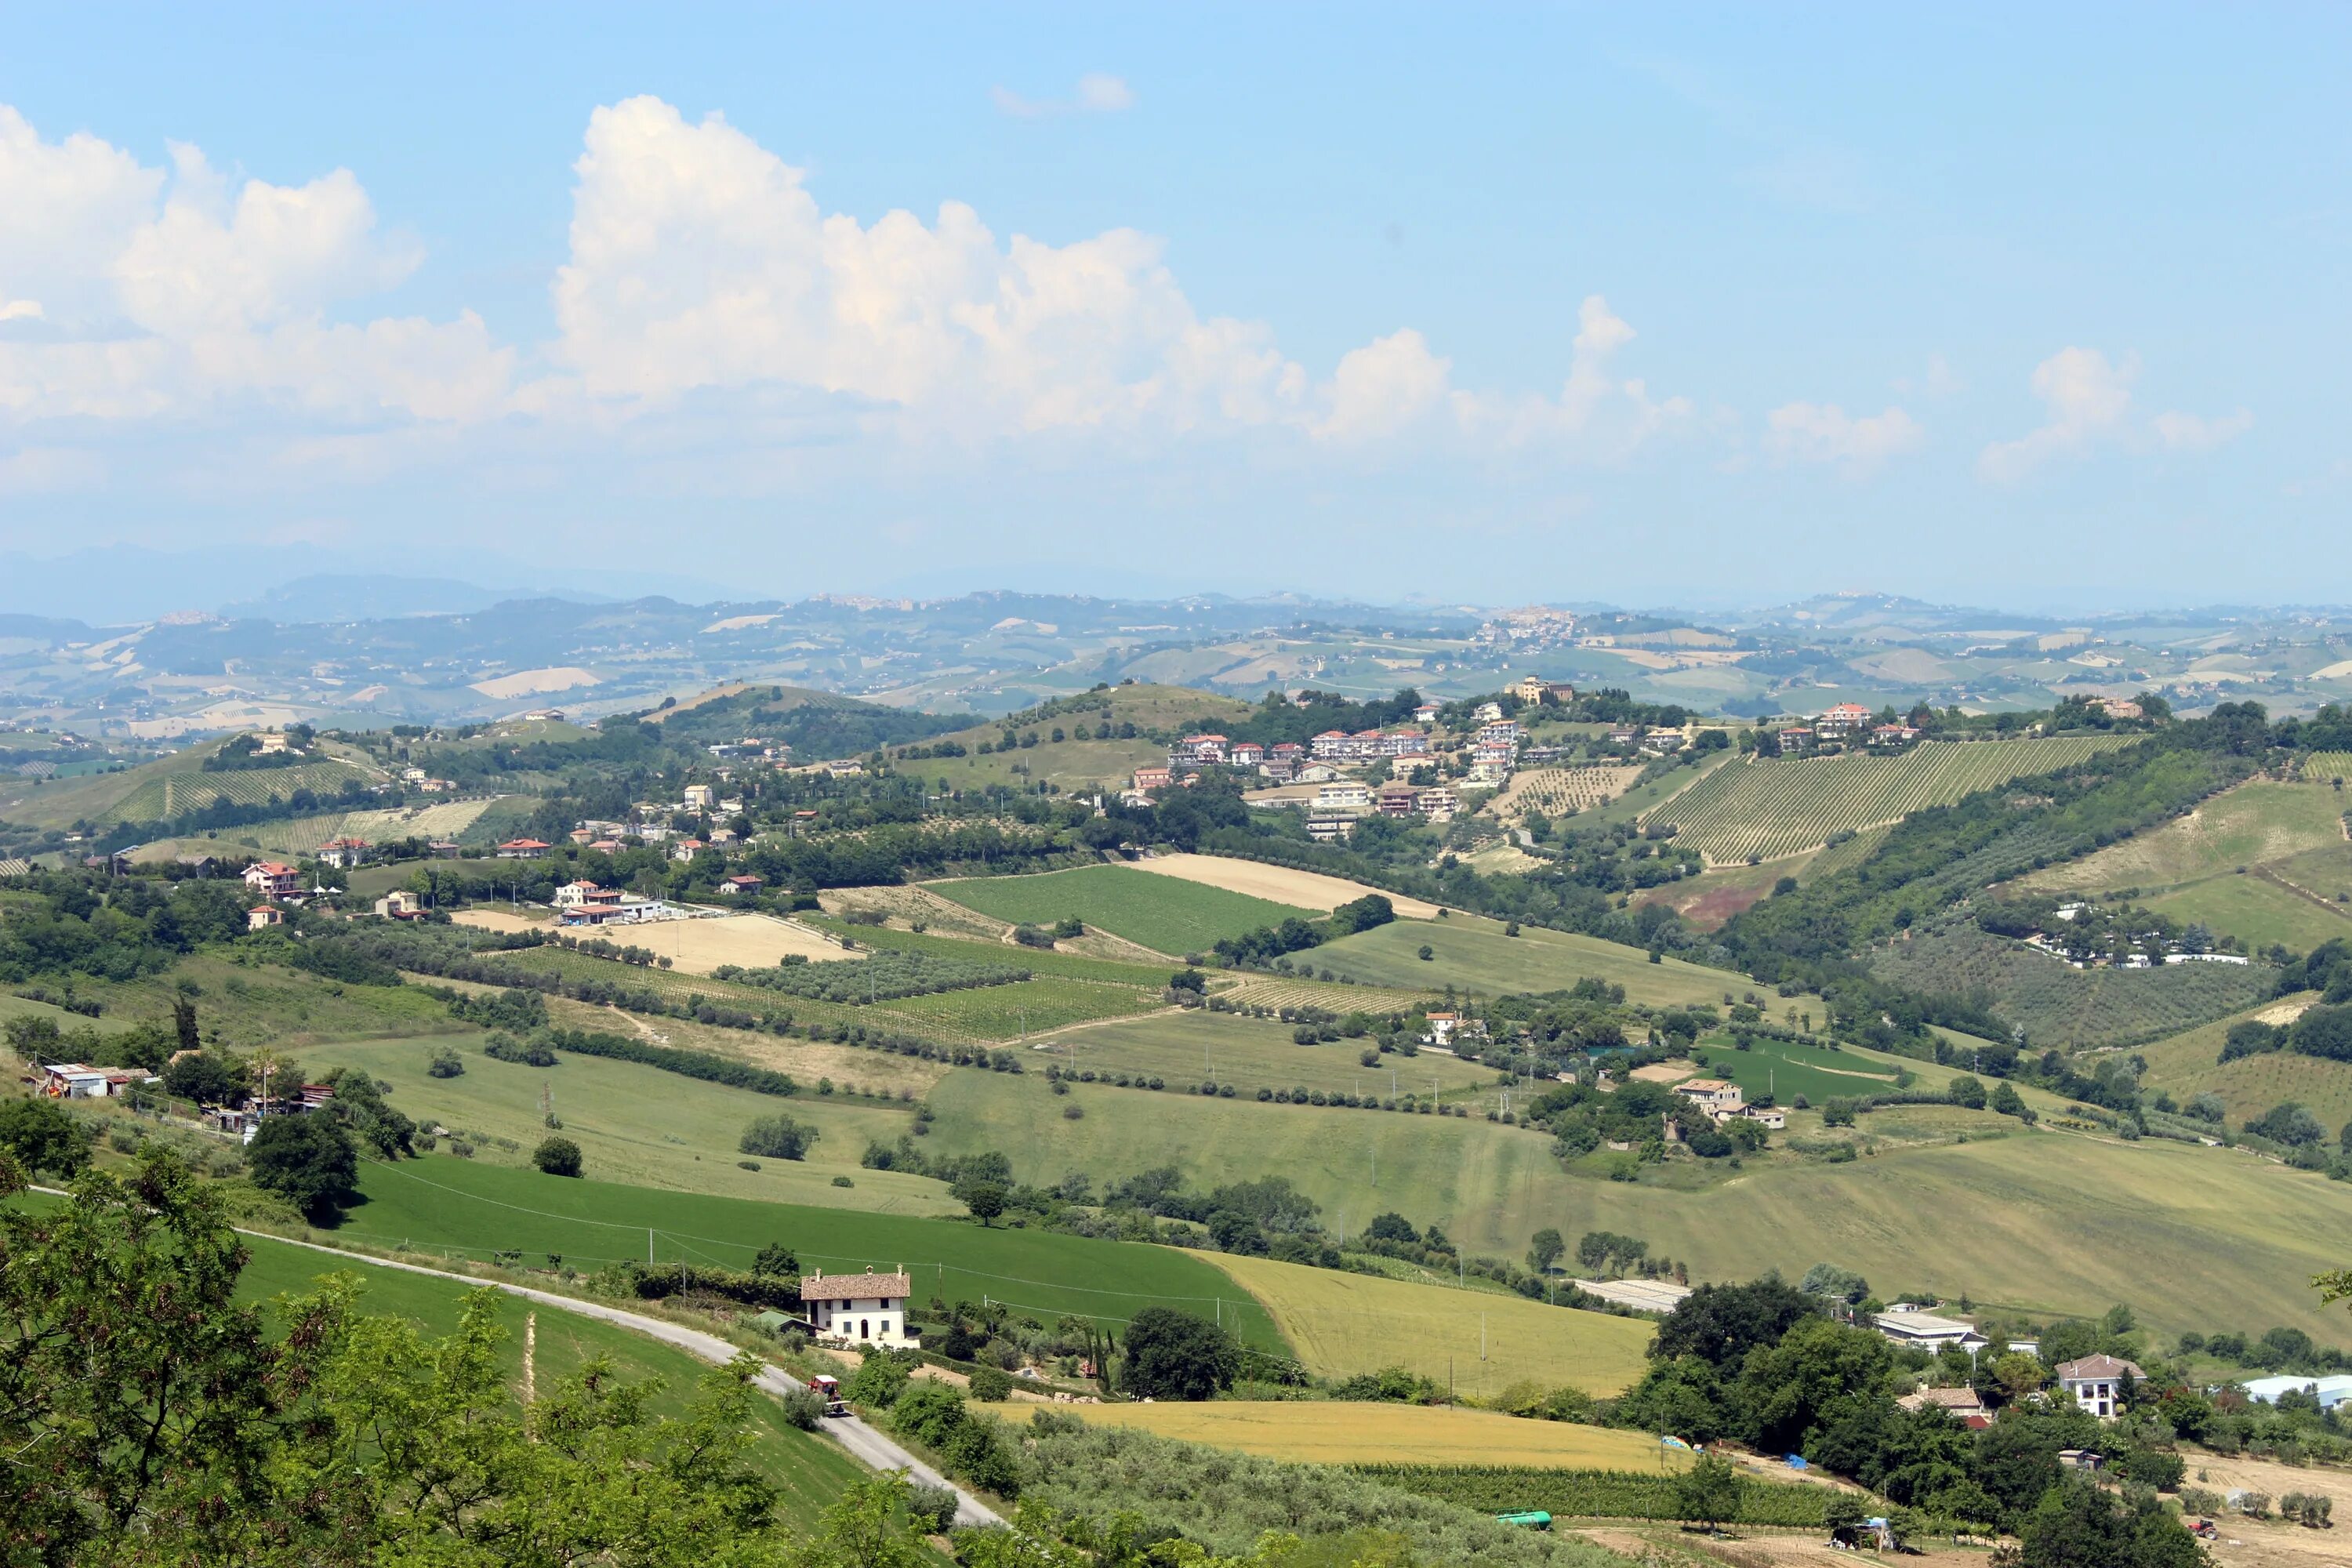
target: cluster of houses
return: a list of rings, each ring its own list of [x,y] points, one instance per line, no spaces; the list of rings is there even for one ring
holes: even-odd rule
[[[2077,969],[2105,967],[2138,970],[2195,963],[2248,965],[2252,961],[2245,955],[2210,952],[2152,928],[2124,931],[2122,946],[2086,945],[2084,942],[2038,930],[2021,939],[2021,942]],[[2075,901],[2060,904],[2053,912],[2057,921],[2072,924],[2091,910],[2089,904]]]
[[[1874,722],[1873,711],[1859,704],[1841,702],[1811,718],[1807,723],[1776,730],[1774,733],[1783,754],[1849,746],[1859,741],[1879,750],[1898,750],[1920,739],[1921,730],[1903,722]]]

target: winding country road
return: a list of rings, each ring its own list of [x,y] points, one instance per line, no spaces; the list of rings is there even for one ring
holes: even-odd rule
[[[298,1241],[264,1232],[239,1230],[242,1234],[326,1254],[370,1268],[397,1269],[476,1287],[487,1284],[534,1303],[619,1325],[677,1347],[714,1364],[726,1364],[739,1355],[740,1348],[719,1337],[653,1317],[551,1292],[347,1251],[314,1242]],[[861,1462],[878,1471],[903,1470],[917,1483],[952,1489],[960,1499],[955,1522],[966,1525],[997,1525],[1004,1522],[999,1515],[860,1417],[828,1417],[822,1429]],[[768,1365],[753,1380],[755,1386],[777,1397],[804,1390],[805,1384]]]
[[[673,1346],[716,1365],[726,1365],[740,1352],[740,1348],[719,1337],[653,1317],[551,1292],[380,1258],[236,1226],[239,1234],[327,1255],[369,1268],[394,1269],[476,1287],[488,1285],[529,1301],[621,1326]],[[859,1461],[878,1471],[904,1471],[916,1483],[954,1490],[959,1500],[955,1523],[975,1526],[1002,1525],[1005,1521],[984,1504],[858,1416],[827,1418],[822,1429]],[[805,1384],[769,1364],[752,1379],[754,1385],[775,1398],[805,1390]],[[31,1190],[65,1199],[71,1194],[62,1190],[36,1184]]]

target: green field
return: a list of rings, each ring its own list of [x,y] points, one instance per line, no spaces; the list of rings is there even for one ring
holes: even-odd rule
[[[1559,1308],[1516,1295],[1502,1297],[1258,1258],[1219,1255],[1216,1262],[1263,1302],[1307,1366],[1321,1375],[1343,1377],[1399,1366],[1478,1396],[1526,1379],[1607,1396],[1621,1393],[1642,1377],[1654,1325],[1645,1320]]]
[[[2321,904],[2260,874],[2238,875],[2222,874],[2176,891],[2139,900],[2146,908],[2186,924],[2198,921],[2257,951],[2277,944],[2303,952],[2334,938],[2352,939],[2352,905],[2344,913]]]
[[[298,1049],[324,1039],[405,1037],[460,1030],[443,1005],[415,986],[383,987],[331,983],[309,973],[268,964],[243,965],[219,952],[202,952],[181,960],[165,974],[117,984],[85,983],[81,991],[104,1002],[110,1019],[132,1022],[168,1018],[181,983],[196,984],[194,998],[201,1026],[219,1028],[222,1038],[242,1051],[265,1044]]]
[[[935,893],[999,920],[1047,927],[1068,916],[1160,952],[1175,955],[1204,951],[1222,938],[1233,937],[1295,917],[1310,920],[1319,913],[1171,877],[1157,876],[1119,866],[1103,865],[1035,875],[967,879],[927,884]]]
[[[855,926],[837,919],[803,915],[795,918],[829,931],[852,938],[863,947],[898,949],[982,962],[1003,963],[1031,970],[1034,974],[1093,980],[1153,987],[1163,986],[1171,972],[1168,965],[1134,963],[1053,950],[1007,946],[1003,943],[942,934],[936,931],[919,932],[890,927]]]
[[[2022,776],[2046,772],[2128,742],[2129,737],[2085,736],[1990,742],[1923,742],[1892,757],[1853,752],[1815,757],[1755,760],[1719,768],[1649,815],[1647,821],[1672,825],[1679,830],[1677,842],[1698,849],[1712,861],[1743,861],[1753,856],[1770,860],[1821,846],[1835,832],[1862,830]]]
[[[2346,841],[2343,816],[2347,798],[2325,783],[2294,783],[2258,778],[2204,802],[2191,814],[2085,858],[2020,879],[2017,888],[2039,893],[2120,894],[2184,923],[2200,922],[2256,950],[2277,942],[2300,952],[2336,937],[2352,936],[2352,903],[2336,904],[2337,895],[2352,892],[2352,844]]]
[[[1816,1108],[1831,1098],[1849,1098],[1893,1089],[1894,1069],[1874,1059],[1776,1039],[1758,1037],[1747,1052],[1726,1046],[1703,1046],[1696,1055],[1711,1075],[1736,1082],[1748,1098],[1770,1092],[1783,1107],[1801,1094]]]
[[[1571,1237],[1599,1228],[1637,1236],[1707,1279],[1748,1279],[1774,1268],[1792,1276],[1824,1259],[1861,1269],[1885,1293],[1921,1288],[2038,1312],[2095,1313],[2125,1300],[2159,1331],[2296,1325],[2325,1342],[2352,1347],[2352,1318],[2320,1307],[2307,1279],[2343,1262],[2341,1238],[2352,1224],[2352,1189],[2241,1154],[2147,1140],[2135,1144],[2022,1128],[2010,1118],[1940,1110],[1913,1117],[1971,1133],[1970,1142],[1889,1148],[1849,1164],[1752,1158],[1732,1181],[1700,1187],[1618,1183],[1562,1172],[1546,1136],[1479,1120],[1334,1110],[1112,1090],[1081,1095],[1086,1119],[1070,1124],[1034,1084],[959,1070],[934,1090],[936,1148],[1004,1150],[1024,1179],[1054,1180],[1078,1170],[1101,1181],[1173,1163],[1199,1188],[1280,1174],[1323,1205],[1325,1224],[1350,1234],[1391,1207],[1417,1225],[1438,1222],[1476,1253],[1516,1258],[1538,1227],[1554,1226]],[[1861,1125],[1895,1127],[1897,1112],[1880,1112]]]
[[[813,1089],[788,1100],[712,1084],[629,1062],[571,1054],[548,1069],[494,1060],[480,1052],[481,1035],[305,1047],[300,1058],[309,1076],[340,1066],[359,1067],[392,1087],[390,1102],[425,1126],[442,1125],[470,1136],[478,1163],[520,1166],[547,1135],[541,1095],[549,1095],[564,1135],[581,1145],[590,1174],[610,1182],[771,1200],[913,1214],[961,1213],[939,1183],[908,1174],[860,1169],[859,1159],[869,1140],[893,1143],[912,1125],[909,1111],[818,1096]],[[738,1168],[740,1134],[753,1118],[782,1113],[822,1131],[804,1161],[761,1160],[758,1173]],[[459,1077],[435,1079],[425,1069],[435,1050],[456,1048],[467,1068]],[[834,1176],[846,1174],[857,1184],[845,1190],[830,1185]]]
[[[1506,936],[1503,923],[1455,912],[1442,920],[1396,922],[1337,940],[1312,950],[1313,963],[1367,984],[1434,990],[1450,983],[1461,990],[1489,994],[1566,989],[1588,975],[1624,986],[1632,1002],[1665,1005],[1722,1002],[1726,991],[1737,995],[1754,987],[1745,976],[1669,958],[1654,966],[1643,951],[1588,937],[1528,926],[1516,938]],[[1433,951],[1428,962],[1417,957],[1423,944]]]
[[[62,1032],[89,1027],[103,1034],[119,1032],[138,1023],[139,1019],[111,1013],[94,1018],[49,1005],[0,993],[0,1024],[19,1016],[47,1018]]]
[[[912,1274],[919,1301],[998,1299],[1047,1321],[1069,1312],[1118,1324],[1147,1304],[1171,1304],[1222,1316],[1251,1342],[1279,1351],[1283,1342],[1267,1316],[1212,1266],[1178,1249],[912,1217],[659,1191],[430,1156],[421,1161],[363,1167],[364,1205],[352,1211],[342,1232],[377,1245],[465,1254],[480,1260],[500,1247],[539,1256],[553,1250],[583,1269],[646,1256],[649,1239],[655,1258],[745,1268],[760,1247],[779,1239],[793,1248],[804,1266],[839,1272],[902,1266]]]
[[[1304,1047],[1293,1041],[1291,1026],[1196,1009],[1070,1031],[1056,1037],[1045,1060],[1083,1072],[1156,1076],[1179,1088],[1213,1079],[1254,1097],[1259,1088],[1360,1094],[1426,1093],[1433,1078],[1449,1100],[1494,1085],[1496,1073],[1444,1055],[1383,1056],[1378,1068],[1365,1068],[1359,1060],[1366,1042],[1354,1039]],[[1077,1092],[1083,1099],[1092,1093],[1082,1082]]]
[[[1003,1042],[1080,1022],[1135,1015],[1161,1005],[1159,993],[1129,985],[1046,976],[1017,983],[899,998],[866,1010],[878,1019],[886,1016],[904,1021],[895,1026],[923,1033],[950,1032],[980,1040]],[[1018,952],[999,948],[1000,955]]]
[[[2346,799],[2326,785],[2256,779],[2205,801],[2187,816],[2076,860],[2019,879],[2019,887],[2038,891],[2094,893],[2134,887],[2152,895],[2314,849],[2337,848],[2352,862],[2352,848],[2346,846],[2342,817]]]
[[[2129,1046],[2159,1040],[2250,1006],[2268,995],[2276,972],[2264,964],[2189,963],[2147,970],[2074,969],[2058,958],[1982,931],[1971,924],[1957,923],[1935,930],[1917,929],[1870,954],[1869,964],[1879,977],[1923,993],[1986,994],[2001,1016],[2024,1028],[2032,1049]]]
[[[595,1359],[608,1358],[617,1376],[633,1383],[658,1379],[664,1386],[651,1405],[658,1415],[681,1414],[708,1366],[686,1352],[614,1325],[567,1312],[509,1301],[500,1318],[509,1337],[499,1352],[500,1366],[511,1384],[520,1382],[525,1313],[536,1310],[535,1372],[542,1388]],[[429,1336],[454,1332],[467,1286],[339,1259],[268,1238],[247,1237],[252,1258],[239,1281],[238,1294],[252,1302],[313,1289],[320,1275],[354,1272],[365,1285],[358,1307],[362,1312],[409,1319]],[[789,1522],[806,1530],[845,1488],[868,1473],[834,1443],[790,1426],[772,1399],[755,1398],[751,1421],[758,1438],[747,1457],[779,1492],[778,1510]]]

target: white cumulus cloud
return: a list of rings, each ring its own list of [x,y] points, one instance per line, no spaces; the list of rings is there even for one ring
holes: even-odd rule
[[[748,493],[791,487],[795,448],[822,449],[834,472],[894,475],[910,452],[958,455],[1018,442],[1116,461],[1158,458],[1202,437],[1302,455],[1616,463],[1695,413],[1625,370],[1635,330],[1597,293],[1580,301],[1561,380],[1547,392],[1461,385],[1450,357],[1411,326],[1362,343],[1318,376],[1285,353],[1269,325],[1198,309],[1153,237],[1122,226],[1059,242],[997,231],[963,202],[863,218],[825,209],[798,169],[715,113],[693,121],[661,99],[639,96],[593,110],[576,162],[568,252],[550,280],[554,335],[520,349],[469,310],[442,321],[371,311],[369,300],[416,275],[425,254],[383,223],[358,174],[337,168],[292,184],[227,176],[202,149],[176,144],[161,168],[86,134],[46,142],[20,114],[0,108],[0,451],[74,453],[25,458],[7,482],[48,489],[100,477],[110,427],[204,428],[235,437],[181,458],[180,479],[214,494],[245,482],[328,483],[495,459],[544,485],[580,446],[691,466],[696,484]],[[1085,79],[1072,102],[1108,110],[1133,102],[1123,80]]]
[[[2160,413],[2142,426],[2132,416],[2132,386],[2139,369],[2136,355],[2114,363],[2101,351],[2069,346],[2039,363],[2032,378],[2032,392],[2045,405],[2045,423],[2021,437],[1987,446],[1978,458],[1979,476],[1995,482],[2017,482],[2054,458],[2077,455],[2108,443],[2146,449],[2151,438],[2168,448],[2205,452],[2226,443],[2251,427],[2253,416],[2245,410],[2215,420],[2176,411]]]
[[[1851,416],[1837,405],[1794,402],[1772,410],[1767,416],[1766,450],[1780,461],[1837,465],[1853,478],[1868,475],[1894,456],[1917,449],[1923,444],[1925,432],[1919,423],[1901,406],[1891,405],[1876,416]]]
[[[2250,411],[2241,409],[2226,416],[2209,418],[2177,411],[2159,414],[2150,424],[2165,447],[2194,452],[2210,451],[2234,439],[2252,427],[2253,416]]]

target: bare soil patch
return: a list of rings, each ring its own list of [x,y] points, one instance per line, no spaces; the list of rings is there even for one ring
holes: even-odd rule
[[[1179,853],[1153,857],[1130,863],[1134,868],[1188,880],[1295,907],[1329,911],[1343,904],[1373,893],[1389,899],[1398,916],[1414,919],[1435,919],[1437,906],[1362,884],[1314,872],[1221,857]]]
[[[716,919],[666,921],[646,926],[616,928],[612,940],[642,946],[673,958],[676,970],[706,975],[722,964],[772,968],[789,954],[799,954],[813,963],[863,959],[865,952],[845,950],[824,935],[770,915],[749,913]]]

